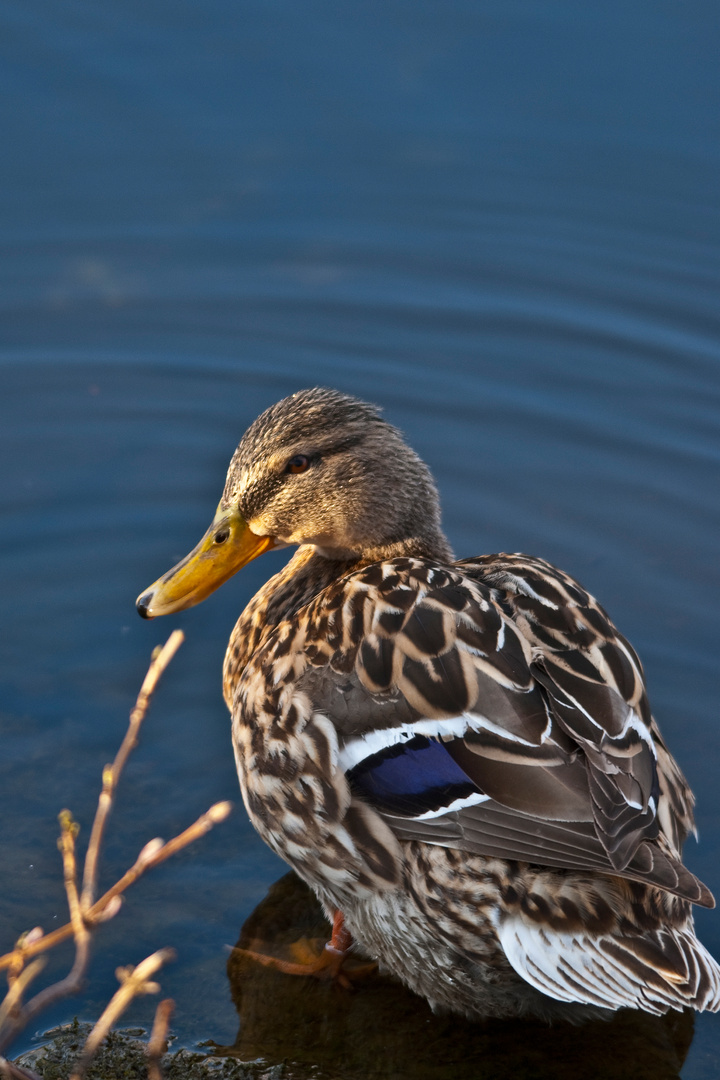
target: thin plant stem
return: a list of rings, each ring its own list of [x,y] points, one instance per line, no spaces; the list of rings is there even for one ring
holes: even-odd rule
[[[227,800],[214,805],[179,835],[155,848],[152,841],[143,849],[132,867],[83,914],[86,923],[92,925],[101,919],[111,900],[120,895],[148,870],[162,862],[204,835],[215,825],[226,819],[233,805]],[[43,952],[72,937],[73,933],[72,923],[68,923],[42,936],[22,948],[23,958],[28,959]],[[16,961],[18,948],[0,957],[0,970],[9,967]]]
[[[112,764],[105,767],[102,776],[102,787],[88,845],[84,868],[81,902],[83,910],[87,911],[93,904],[95,896],[99,859],[106,823],[111,810],[118,782],[129,755],[137,744],[139,731],[146,714],[152,696],[162,675],[184,640],[183,631],[174,630],[164,645],[153,658],[130,715],[127,732]]]
[[[7,1061],[4,1057],[0,1057],[0,1076],[5,1080],[43,1080],[37,1073],[24,1067],[18,1065],[12,1062]]]
[[[158,992],[160,988],[158,984],[152,980],[152,976],[167,962],[175,958],[175,951],[166,947],[148,957],[134,968],[119,968],[116,973],[121,982],[121,986],[110,1001],[88,1036],[82,1053],[74,1066],[70,1080],[82,1080],[90,1061],[113,1026],[134,998],[139,995]]]
[[[79,829],[68,810],[62,810],[59,817],[61,831],[58,845],[62,854],[64,882],[71,919],[71,927],[75,942],[75,958],[71,969],[67,976],[41,991],[20,1008],[20,994],[15,994],[15,1006],[9,1014],[0,1032],[0,1051],[4,1050],[19,1032],[23,1030],[32,1019],[55,1001],[80,991],[89,963],[91,935],[82,916],[77,887],[77,871],[75,853],[75,842]],[[12,996],[20,980],[19,976],[7,994]]]
[[[148,1080],[164,1080],[161,1066],[161,1059],[167,1048],[167,1037],[169,1024],[175,1005],[174,1001],[168,998],[160,1002],[157,1007],[152,1030],[147,1046],[148,1068]]]
[[[19,939],[12,952],[0,957],[0,970],[8,969],[9,991],[0,1006],[0,1053],[33,1018],[57,1001],[80,990],[89,964],[92,935],[98,924],[113,917],[120,909],[124,891],[149,869],[186,847],[228,816],[232,805],[228,802],[217,803],[188,828],[166,843],[158,839],[152,840],[142,849],[132,867],[99,898],[95,900],[100,851],[119,779],[129,755],[137,744],[139,731],[158,681],[184,639],[181,631],[175,631],[163,647],[156,650],[129,719],[128,729],[112,765],[105,766],[100,795],[85,859],[82,890],[78,888],[76,840],[79,829],[68,810],[61,811],[59,847],[62,856],[64,881],[70,917],[69,923],[46,935],[37,927]],[[176,954],[170,949],[162,949],[134,968],[118,968],[117,973],[121,985],[90,1034],[71,1080],[81,1080],[90,1060],[116,1020],[136,995],[159,992],[159,985],[152,980],[152,975]],[[23,995],[44,965],[44,959],[30,960],[70,937],[75,940],[75,960],[67,976],[41,991],[23,1005]],[[160,1063],[173,1004],[169,999],[158,1007],[148,1054],[152,1080],[161,1080]],[[0,1057],[0,1077],[16,1080],[38,1080],[35,1074]]]
[[[22,999],[27,988],[45,966],[45,958],[39,958],[30,964],[15,978],[0,1007],[0,1033],[9,1020],[14,1020],[17,1011],[21,1005]]]

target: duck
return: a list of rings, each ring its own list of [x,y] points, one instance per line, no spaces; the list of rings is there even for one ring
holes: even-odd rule
[[[223,693],[232,718],[232,739],[241,792],[250,820],[264,841],[313,889],[334,924],[327,955],[341,960],[353,949],[424,997],[434,1010],[476,1019],[523,1017],[580,1022],[628,1008],[659,1014],[681,1009],[720,1010],[720,967],[694,934],[693,906],[714,907],[711,891],[682,863],[682,843],[694,831],[693,794],[650,712],[641,661],[600,605],[575,579],[542,559],[512,552],[456,560],[441,526],[439,493],[430,470],[376,406],[335,390],[318,387],[299,391],[268,408],[248,427],[231,460],[222,496],[210,527],[194,550],[140,595],[136,607],[144,619],[167,615],[196,605],[246,564],[272,548],[296,547],[286,566],[267,581],[242,612],[230,637],[223,669]]]

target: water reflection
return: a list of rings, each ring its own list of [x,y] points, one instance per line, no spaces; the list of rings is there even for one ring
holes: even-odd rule
[[[535,1021],[493,1021],[483,1024],[433,1015],[426,1003],[393,981],[376,973],[367,976],[353,993],[313,979],[291,977],[264,967],[234,950],[227,965],[232,994],[241,1024],[235,1045],[223,1052],[247,1060],[289,1061],[312,1074],[357,1080],[476,1080],[480,1077],[496,1080],[570,1080],[581,1076],[586,1080],[668,1080],[678,1077],[693,1038],[693,1012],[658,1017],[624,1009],[611,1020],[577,1027],[562,1023],[551,1026]],[[278,953],[300,937],[328,939],[330,929],[313,894],[292,872],[277,881],[243,926],[237,946]]]

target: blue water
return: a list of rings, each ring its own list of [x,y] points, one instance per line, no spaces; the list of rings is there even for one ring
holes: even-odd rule
[[[237,1024],[224,972],[227,945],[284,867],[254,837],[238,796],[219,677],[225,642],[240,608],[284,557],[266,555],[200,607],[178,618],[144,625],[133,612],[134,597],[194,544],[212,517],[230,456],[244,428],[264,407],[297,388],[323,383],[375,400],[433,468],[442,493],[445,525],[458,555],[521,549],[558,562],[596,594],[643,656],[655,713],[698,796],[699,846],[687,849],[688,864],[720,894],[720,747],[717,734],[720,442],[720,23],[715,2],[529,0],[365,3],[271,0],[17,2],[0,2],[0,303],[1,583],[0,686],[3,893],[0,916],[3,951],[23,929],[66,921],[55,843],[57,811],[68,804],[88,834],[102,765],[113,756],[152,647],[179,624],[188,640],[162,687],[121,789],[102,868],[105,884],[119,876],[151,835],[172,836],[221,797],[238,802],[231,821],[133,888],[123,912],[100,932],[86,996],[52,1011],[45,1022],[96,1015],[115,988],[114,968],[171,943],[180,957],[162,976],[163,993],[177,999],[176,1027],[185,1041],[232,1042]],[[682,1077],[691,1080],[720,1073],[720,1020],[701,1016]],[[700,911],[696,920],[704,943],[720,957],[720,914]],[[129,1022],[149,1022],[153,1005],[143,1000],[128,1015]]]

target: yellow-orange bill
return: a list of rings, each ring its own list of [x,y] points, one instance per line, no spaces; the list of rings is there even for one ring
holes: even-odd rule
[[[259,536],[252,532],[243,517],[234,510],[223,510],[219,507],[211,526],[193,551],[159,579],[138,597],[136,604],[139,614],[147,619],[180,611],[200,603],[242,567],[275,545],[274,539],[269,536]]]

